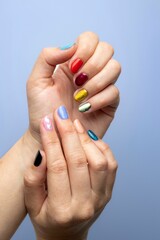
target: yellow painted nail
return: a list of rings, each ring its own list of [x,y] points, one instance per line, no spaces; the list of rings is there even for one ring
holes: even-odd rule
[[[85,99],[88,95],[88,93],[86,89],[81,89],[83,90],[78,91],[74,97],[75,100],[77,101],[81,101]]]

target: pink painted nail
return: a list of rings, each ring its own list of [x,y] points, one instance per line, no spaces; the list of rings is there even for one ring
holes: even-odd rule
[[[48,117],[46,116],[43,120],[43,124],[45,129],[48,131],[52,131],[53,129],[53,125],[52,120]]]

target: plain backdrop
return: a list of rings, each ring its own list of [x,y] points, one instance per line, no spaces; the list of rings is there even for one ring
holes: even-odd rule
[[[111,43],[115,49],[115,58],[121,63],[123,71],[117,84],[121,93],[121,103],[116,115],[115,120],[106,134],[104,139],[111,147],[119,164],[119,168],[112,200],[89,232],[89,240],[105,239],[114,240],[160,240],[160,136],[160,52],[160,0],[137,0],[133,1],[121,0],[97,0],[65,1],[41,0],[15,1],[0,0],[0,157],[20,138],[27,128],[28,124],[26,92],[25,87],[27,78],[38,55],[43,47],[52,46],[62,46],[74,42],[79,33],[90,30],[97,33],[101,40]],[[14,235],[12,240],[24,240],[35,239],[34,231],[28,216]]]

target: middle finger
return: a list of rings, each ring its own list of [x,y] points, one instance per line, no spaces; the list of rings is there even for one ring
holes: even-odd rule
[[[58,131],[59,131],[60,136],[64,153],[67,162],[70,181],[72,195],[77,198],[78,195],[79,200],[86,198],[88,199],[90,195],[91,191],[90,180],[87,162],[86,156],[81,144],[79,137],[72,122],[69,118],[66,108],[62,106],[57,109],[59,110],[55,112],[55,119]]]

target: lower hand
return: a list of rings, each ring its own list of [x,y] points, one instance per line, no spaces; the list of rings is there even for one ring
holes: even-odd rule
[[[54,114],[54,120],[58,131],[59,137],[56,132],[51,117],[45,117],[41,122],[40,126],[43,149],[35,161],[35,165],[28,169],[25,175],[25,203],[36,232],[37,239],[58,240],[82,240],[87,239],[87,234],[90,227],[100,214],[111,197],[117,169],[117,163],[109,147],[101,140],[92,135],[94,141],[89,137],[79,120],[71,121],[67,114],[64,107],[60,107]]]

